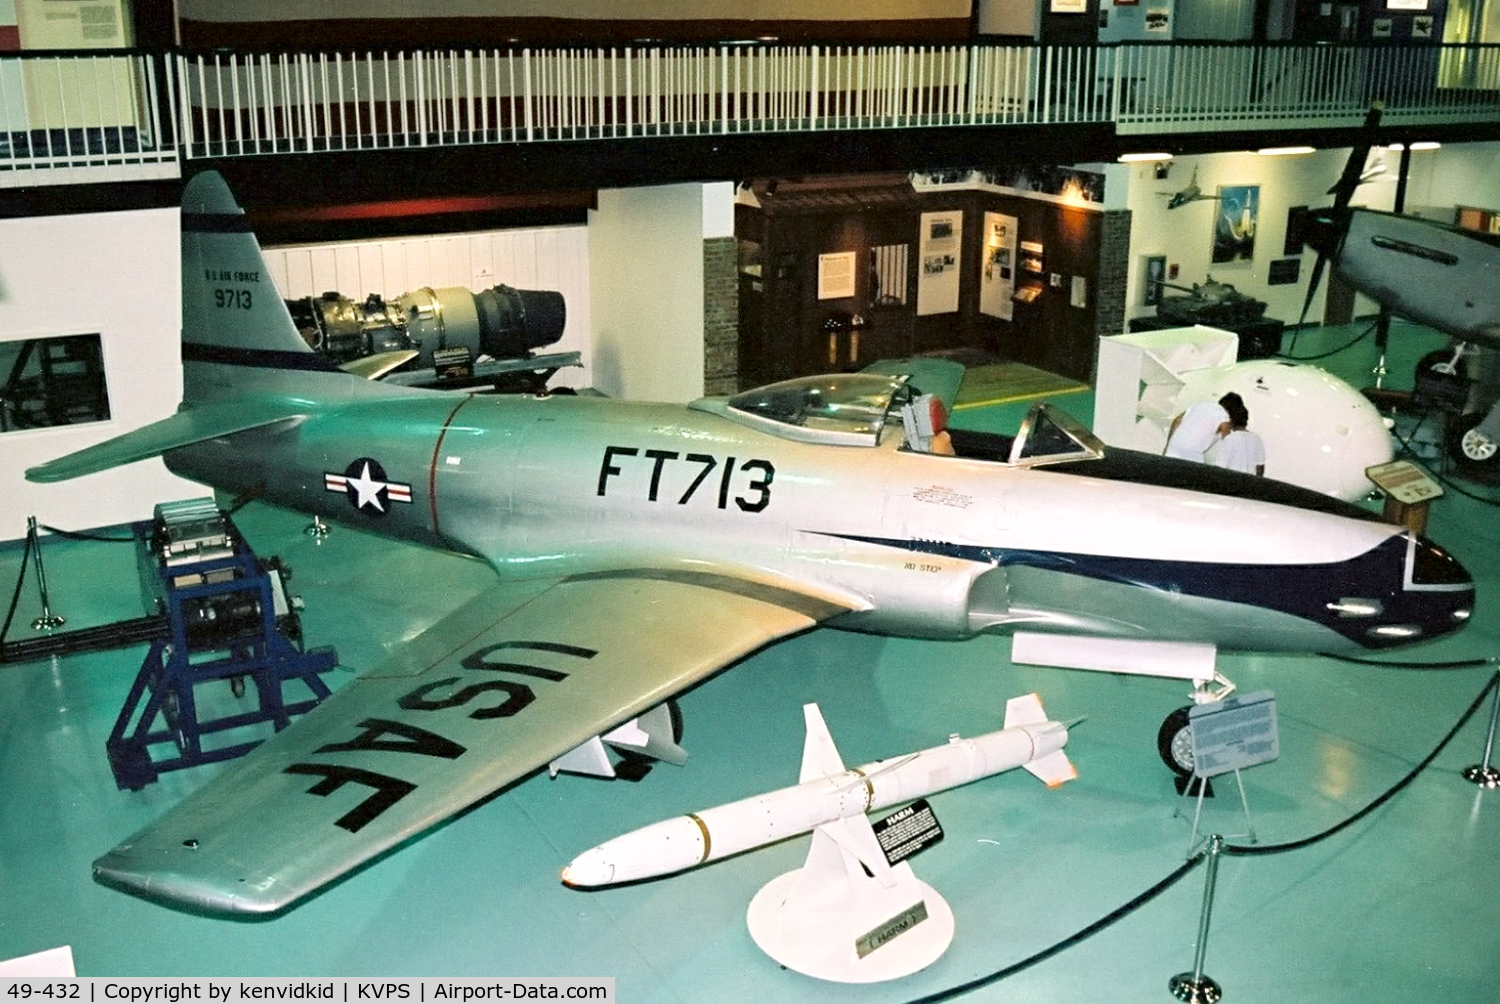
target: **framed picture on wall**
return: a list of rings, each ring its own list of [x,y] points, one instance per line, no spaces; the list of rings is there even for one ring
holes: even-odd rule
[[[1259,209],[1259,185],[1218,186],[1218,212],[1215,217],[1211,251],[1211,262],[1216,265],[1238,262],[1249,262],[1253,259]]]
[[[855,274],[856,252],[839,252],[818,255],[818,299],[839,299],[855,296]]]

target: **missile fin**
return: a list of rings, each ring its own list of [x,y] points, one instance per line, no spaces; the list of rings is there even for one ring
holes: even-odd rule
[[[861,814],[821,825],[814,830],[808,856],[796,882],[788,894],[784,907],[816,906],[826,899],[829,889],[838,887],[852,880],[873,881],[886,888],[895,886],[901,877],[887,862],[868,819]]]
[[[1020,725],[1042,723],[1048,720],[1039,697],[1036,693],[1011,698],[1007,701],[1004,728],[1009,728]]]
[[[1050,754],[1023,764],[1024,768],[1044,783],[1051,789],[1077,777],[1077,770],[1062,750],[1056,750]]]
[[[804,705],[806,737],[799,781],[804,782],[841,773],[846,769],[816,702]]]

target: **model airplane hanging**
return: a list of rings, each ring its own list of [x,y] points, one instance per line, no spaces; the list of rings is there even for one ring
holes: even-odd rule
[[[96,862],[99,878],[158,899],[214,912],[278,911],[453,814],[554,761],[608,770],[602,742],[625,741],[681,759],[653,708],[766,644],[818,625],[922,638],[965,638],[984,631],[1014,631],[1017,660],[1184,678],[1211,687],[1216,649],[1346,653],[1449,634],[1470,616],[1474,584],[1457,561],[1432,543],[1326,496],[1217,469],[1105,449],[1074,420],[1040,405],[1015,437],[955,433],[956,457],[903,449],[901,407],[915,393],[904,376],[857,374],[800,379],[686,406],[567,396],[475,396],[394,388],[333,369],[301,341],[234,198],[216,173],[191,179],[183,193],[184,403],[173,417],[28,471],[32,481],[59,481],[160,454],[179,475],[372,531],[484,559],[504,579],[529,582],[524,602],[503,586],[478,595]]]

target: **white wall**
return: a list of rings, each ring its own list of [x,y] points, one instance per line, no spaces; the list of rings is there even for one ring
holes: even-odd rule
[[[1172,161],[1168,179],[1156,180],[1152,163],[1131,165],[1129,202],[1133,217],[1127,318],[1152,315],[1154,308],[1142,305],[1144,284],[1140,266],[1141,256],[1166,254],[1169,266],[1178,265],[1177,282],[1185,286],[1205,282],[1208,275],[1268,304],[1265,314],[1292,324],[1298,322],[1315,256],[1310,247],[1302,252],[1301,279],[1295,284],[1271,286],[1267,281],[1270,261],[1283,258],[1288,211],[1293,206],[1323,207],[1333,203],[1328,192],[1340,175],[1350,151],[1335,149],[1302,156],[1270,157],[1248,152],[1179,157]],[[1218,201],[1195,201],[1168,211],[1169,197],[1193,182],[1195,169],[1197,184],[1204,195],[1215,195],[1219,185],[1260,185],[1260,206],[1253,261],[1212,265],[1211,242]],[[1386,182],[1361,185],[1353,203],[1387,211],[1393,203],[1394,185]],[[1310,322],[1321,320],[1327,284],[1325,279],[1307,315]],[[1357,302],[1358,314],[1374,311],[1373,303]]]
[[[206,495],[206,489],[170,475],[157,459],[55,485],[34,485],[23,478],[27,468],[172,414],[181,398],[181,370],[178,348],[181,312],[178,213],[175,208],[114,213],[0,220],[0,338],[11,340],[71,334],[100,333],[111,412],[109,422],[0,433],[0,540],[24,537],[27,517],[34,514],[40,523],[68,530],[92,528],[149,517],[158,501]]]
[[[1486,209],[1500,210],[1500,143],[1477,143],[1446,146],[1436,151],[1413,151],[1405,203],[1406,212],[1449,224],[1454,223],[1454,206],[1458,204]],[[1397,171],[1400,154],[1392,152],[1385,155],[1391,172]]]
[[[704,185],[685,184],[650,188],[601,191],[589,219],[590,269],[594,331],[594,386],[610,396],[633,399],[684,402],[702,396],[704,387],[703,275]]]
[[[423,287],[464,287],[476,292],[501,284],[524,290],[550,290],[562,293],[568,315],[561,340],[541,352],[580,351],[584,366],[561,369],[550,385],[579,388],[591,385],[591,333],[588,233],[583,225],[479,232],[468,234],[266,248],[267,267],[284,298],[299,299],[334,290],[360,303],[372,292],[389,299]]]

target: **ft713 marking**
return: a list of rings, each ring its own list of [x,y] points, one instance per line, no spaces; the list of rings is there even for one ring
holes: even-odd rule
[[[604,451],[598,480],[597,495],[607,497],[611,478],[624,476],[624,469],[615,462],[623,457],[639,457],[631,468],[641,468],[649,461],[650,473],[646,496],[650,502],[661,501],[665,481],[668,498],[677,494],[676,504],[685,505],[694,497],[716,469],[720,472],[717,478],[717,508],[726,510],[737,483],[743,493],[732,497],[735,504],[741,511],[755,513],[763,511],[769,505],[775,469],[769,460],[749,459],[740,464],[735,457],[722,458],[702,453],[681,454],[676,451],[615,446],[607,446]],[[738,478],[739,474],[747,474],[748,478]]]

